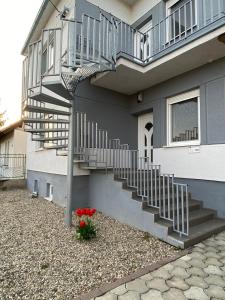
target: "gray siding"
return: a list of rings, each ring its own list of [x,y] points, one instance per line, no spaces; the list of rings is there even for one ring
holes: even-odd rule
[[[225,183],[223,182],[209,181],[202,180],[184,179],[176,179],[177,182],[188,184],[189,191],[191,192],[192,196],[192,198],[198,200],[202,201],[205,208],[210,208],[216,210],[218,214],[218,216],[225,219]]]
[[[97,122],[102,129],[108,130],[110,138],[120,138],[123,143],[128,143],[132,147],[137,148],[137,131],[138,127],[137,122],[137,117],[130,114],[130,97],[111,91],[101,88],[90,85],[88,80],[79,85],[76,94],[77,104],[77,108],[79,111],[86,112],[88,119]]]
[[[139,114],[153,109],[154,119],[154,147],[159,148],[166,145],[166,98],[195,88],[200,88],[200,103],[201,125],[201,133],[202,137],[201,144],[205,145],[208,144],[216,144],[225,143],[225,62],[225,58],[199,68],[167,81],[161,84],[146,90],[143,92],[144,96],[142,103],[137,103],[136,98],[136,94],[133,98],[131,106],[131,114]]]
[[[34,185],[34,180],[38,180],[39,188],[39,195],[42,197],[46,197],[46,184],[49,183],[53,185],[53,202],[57,204],[62,207],[65,207],[66,203],[66,176],[47,173],[39,172],[28,170],[27,173],[27,186],[30,192],[32,192]],[[88,192],[89,176],[78,176],[74,177],[73,188],[73,209],[80,207],[86,207],[88,204]]]

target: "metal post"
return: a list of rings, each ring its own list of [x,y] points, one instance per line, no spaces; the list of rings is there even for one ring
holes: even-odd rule
[[[73,187],[73,177],[74,153],[75,133],[75,96],[74,99],[71,103],[70,113],[69,128],[68,150],[67,173],[67,196],[66,200],[65,217],[64,221],[66,226],[70,227],[72,224],[72,207]]]

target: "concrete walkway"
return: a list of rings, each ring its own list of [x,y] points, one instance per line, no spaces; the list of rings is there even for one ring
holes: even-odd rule
[[[94,299],[99,300],[175,300],[191,299],[200,300],[216,300],[218,299],[225,300],[225,232],[224,232],[201,243],[196,245],[191,253],[175,261],[164,266],[157,270],[125,284],[111,291],[100,297]]]

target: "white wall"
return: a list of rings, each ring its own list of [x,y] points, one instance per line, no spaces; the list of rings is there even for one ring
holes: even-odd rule
[[[38,142],[33,142],[31,139],[31,134],[28,134],[27,145],[27,170],[31,170],[36,171],[43,172],[51,174],[66,175],[67,173],[67,156],[57,156],[56,154],[56,150],[49,149],[47,150],[36,150],[36,143]],[[76,176],[89,175],[89,171],[79,169],[77,165],[77,163],[74,167],[74,175]]]
[[[154,149],[154,164],[157,164],[161,165],[163,173],[169,173],[174,175],[179,178],[186,178],[199,179],[206,180],[219,181],[225,182],[225,144],[220,144],[218,145],[207,145],[188,147],[182,147],[166,148]]]
[[[118,18],[123,20],[129,24],[131,24],[132,20],[132,8],[128,5],[123,2],[124,1],[118,0],[88,0],[88,2],[92,3],[95,5],[100,7],[104,10],[112,14]]]
[[[142,16],[149,11],[149,10],[160,2],[162,1],[160,0],[140,0],[132,7],[131,22],[132,23],[134,23],[136,21]]]
[[[14,132],[14,154],[26,154],[27,140],[27,136],[28,134],[21,129],[15,129]]]
[[[11,133],[10,133],[5,136],[1,138],[0,143],[0,154],[14,154],[14,135],[12,131]],[[7,151],[8,153],[5,152]],[[9,150],[6,150],[7,149]]]
[[[129,24],[131,24],[138,20],[138,19],[146,13],[154,6],[158,4],[161,0],[140,0],[136,2],[137,3],[132,6],[130,6],[124,3],[123,1],[119,0],[87,0],[90,2],[100,7],[106,11],[112,14],[121,19]]]

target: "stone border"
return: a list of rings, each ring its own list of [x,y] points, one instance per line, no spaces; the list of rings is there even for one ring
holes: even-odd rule
[[[116,288],[121,285],[129,282],[147,274],[156,270],[163,266],[180,258],[191,253],[192,252],[192,248],[191,248],[184,250],[180,253],[171,257],[167,258],[138,270],[131,274],[126,276],[126,277],[119,279],[112,283],[109,283],[105,284],[98,288],[76,298],[73,300],[89,300],[93,298],[99,297],[108,292]]]

